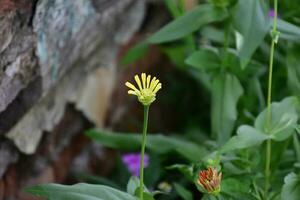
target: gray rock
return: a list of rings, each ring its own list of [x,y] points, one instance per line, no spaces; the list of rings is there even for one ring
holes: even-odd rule
[[[1,179],[4,173],[9,165],[16,162],[19,156],[18,152],[17,151],[13,145],[9,142],[5,140],[1,140],[3,141],[0,141],[0,179]]]
[[[144,0],[104,0],[100,1],[92,0],[39,0],[32,13],[24,11],[22,20],[18,12],[14,11],[0,20],[0,25],[6,25],[6,30],[0,29],[0,33],[6,41],[0,45],[0,68],[4,70],[0,74],[0,133],[13,141],[19,150],[26,154],[34,154],[44,131],[50,132],[61,119],[65,108],[68,103],[76,104],[83,101],[81,94],[85,94],[88,77],[99,67],[116,68],[116,56],[119,46],[127,41],[140,26],[144,13]],[[81,110],[91,119],[90,109],[82,104],[76,107]],[[28,25],[33,14],[32,26]],[[19,22],[16,26],[15,21]]]

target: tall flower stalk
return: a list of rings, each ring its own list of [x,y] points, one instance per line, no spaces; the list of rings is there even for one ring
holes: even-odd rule
[[[142,139],[141,150],[140,171],[140,187],[139,194],[140,200],[143,200],[144,182],[144,161],[146,142],[147,131],[148,121],[148,117],[150,105],[154,102],[156,98],[156,94],[162,87],[162,85],[156,77],[152,78],[149,74],[148,77],[145,73],[141,73],[141,81],[138,75],[137,74],[134,78],[138,86],[139,87],[135,87],[132,83],[126,82],[125,84],[130,90],[128,91],[128,95],[129,94],[137,96],[138,100],[144,107],[144,117],[143,128]]]
[[[278,6],[278,0],[274,0],[274,11],[273,24],[273,28],[271,32],[272,40],[270,54],[269,67],[268,86],[267,107],[267,118],[266,120],[268,132],[270,129],[272,118],[271,102],[272,94],[272,83],[273,65],[274,55],[275,45],[276,45],[278,41],[279,33],[277,30],[277,26]],[[264,195],[264,199],[268,200],[268,193],[270,185],[270,179],[271,171],[270,167],[271,161],[271,144],[272,146],[271,141],[270,139],[266,141],[266,153],[265,174],[265,182]]]
[[[141,152],[140,169],[140,191],[139,195],[141,200],[143,200],[143,192],[144,174],[144,158],[146,143],[146,136],[147,132],[148,120],[149,106],[144,106],[144,115],[143,132],[142,139]]]

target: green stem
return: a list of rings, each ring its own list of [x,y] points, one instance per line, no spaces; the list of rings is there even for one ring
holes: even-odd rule
[[[267,118],[266,120],[268,132],[270,129],[272,118],[271,104],[272,94],[272,83],[273,65],[274,55],[275,45],[277,41],[276,40],[272,34],[272,39],[272,40],[270,56],[269,65],[268,89],[267,106]],[[266,143],[266,156],[265,175],[265,183],[264,194],[265,200],[269,199],[268,198],[268,193],[270,185],[270,180],[271,172],[270,168],[271,160],[271,151],[272,153],[271,144],[272,146],[270,138]],[[277,16],[278,4],[277,0],[274,0],[274,10],[275,16],[274,16],[272,33],[273,34],[277,32]]]
[[[140,169],[140,192],[139,197],[140,195],[140,200],[143,200],[144,182],[144,158],[146,142],[147,128],[148,124],[148,120],[149,106],[144,106],[144,114],[143,131],[142,139],[141,152]]]

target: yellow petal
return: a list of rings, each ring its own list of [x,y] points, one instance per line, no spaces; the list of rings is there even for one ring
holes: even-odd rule
[[[156,93],[162,88],[162,84],[160,82],[153,91],[155,93]]]
[[[144,88],[146,88],[146,74],[144,73],[143,72],[141,76],[143,87]]]
[[[134,90],[130,90],[129,89],[128,94],[130,94],[138,96],[137,92],[133,91]]]
[[[141,83],[140,79],[139,79],[138,75],[134,75],[136,76],[134,77],[136,82],[137,83],[140,90],[142,90],[143,89]]]
[[[150,87],[151,91],[156,80],[156,77],[153,77],[153,78],[151,81],[149,89]]]
[[[134,85],[129,82],[126,82],[125,85],[131,89],[135,91],[139,91],[138,90]]]
[[[157,81],[156,79],[152,85],[151,85],[150,89],[153,91],[154,91],[156,87],[159,83],[159,82],[158,78]]]
[[[148,75],[147,78],[147,88],[151,87],[150,86],[151,75]]]

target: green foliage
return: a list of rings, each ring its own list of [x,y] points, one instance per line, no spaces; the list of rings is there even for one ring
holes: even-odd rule
[[[238,100],[243,93],[243,89],[238,79],[233,75],[227,73],[221,74],[215,77],[214,78],[212,84],[212,115],[211,113],[212,119],[212,131],[216,138],[219,144],[223,144],[230,138],[235,122],[237,118],[237,112],[236,107]]]
[[[191,192],[190,191],[186,189],[182,186],[180,184],[174,183],[175,190],[176,190],[180,197],[184,200],[193,200],[193,196]]]
[[[271,122],[269,125],[267,122],[267,109],[260,113],[260,115],[256,118],[255,123],[255,128],[259,130],[268,135],[270,135],[273,140],[278,141],[286,140],[288,138],[294,133],[295,133],[295,129],[297,124],[298,116],[299,102],[297,98],[295,97],[290,97],[285,99],[278,103],[272,103],[271,108]]]
[[[148,38],[147,42],[154,44],[168,42],[182,38],[198,30],[202,26],[216,21],[220,21],[224,19],[227,15],[227,14],[223,9],[219,9],[211,5],[207,4],[208,5],[202,5],[197,7],[183,15],[179,17]]]
[[[300,196],[300,176],[292,172],[285,177],[281,195],[281,200],[298,200]]]
[[[146,148],[156,153],[161,154],[165,154],[171,152],[176,152],[185,158],[191,161],[198,161],[206,154],[206,150],[190,141],[168,137],[163,135],[147,135],[147,141]],[[91,130],[86,132],[86,135],[98,143],[99,143],[108,147],[120,149],[127,151],[135,151],[140,148],[141,140],[141,135],[137,134],[117,133],[112,133],[107,131],[101,130]]]
[[[34,186],[27,188],[26,191],[36,196],[41,197],[45,197],[51,200],[65,200],[69,199],[76,200],[135,200],[137,199],[133,196],[124,192],[117,190],[113,188],[102,185],[96,185],[80,183],[75,185],[69,186],[62,185],[58,184],[49,184]]]
[[[207,49],[201,49],[201,50],[193,52],[185,61],[185,63],[189,65],[194,67],[199,70],[204,70],[210,72],[210,71],[214,71],[220,68],[221,60],[220,60],[218,55],[214,51]]]
[[[290,40],[299,43],[300,35],[300,29],[299,27],[292,24],[283,20],[278,19],[278,29],[280,32],[280,38],[287,40]]]
[[[294,47],[288,49],[288,52],[286,60],[287,60],[288,78],[288,85],[290,89],[293,93],[294,94],[299,96],[300,92],[300,63],[298,59],[299,59],[300,55],[300,48]]]
[[[298,115],[297,111],[299,108],[299,102],[297,98],[293,97],[289,97],[278,103],[273,103],[271,106],[271,114],[272,112],[271,123],[268,125],[266,121],[267,108],[259,114],[255,121],[255,126],[253,127],[247,125],[243,125],[238,128],[237,135],[233,137],[221,148],[221,152],[226,152],[234,150],[252,147],[260,144],[268,139],[271,139],[277,141],[282,141],[287,139],[295,132],[295,128],[297,124]]]
[[[242,149],[251,147],[256,146],[260,144],[264,141],[270,138],[270,137],[266,135],[262,132],[250,126],[245,125],[240,127],[239,126],[238,132],[237,130],[238,135],[234,136],[221,148],[221,152],[223,153],[234,150],[238,149]]]
[[[139,189],[140,183],[139,179],[136,177],[131,177],[127,185],[127,193],[132,194],[130,195],[135,195],[137,190]]]
[[[270,24],[265,7],[267,7],[262,3],[265,1],[255,0],[250,1],[246,0],[240,0],[237,4],[236,13],[234,17],[234,23],[237,30],[241,35],[237,38],[237,42],[239,54],[241,61],[242,68],[245,68],[254,52],[260,45],[270,29]]]

